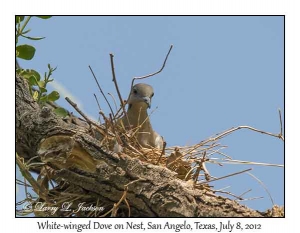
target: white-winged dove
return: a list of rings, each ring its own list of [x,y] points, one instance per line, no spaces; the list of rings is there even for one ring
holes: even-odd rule
[[[147,111],[147,109],[151,107],[151,100],[154,94],[153,88],[147,84],[140,83],[135,85],[134,85],[132,89],[128,101],[128,105],[127,116],[128,117],[124,116],[119,120],[118,124],[121,125],[121,120],[126,130],[132,128],[133,130],[138,129],[136,136],[139,143],[142,147],[151,148],[155,147],[156,148],[163,149],[163,138],[157,133],[153,129],[151,125],[149,117]]]

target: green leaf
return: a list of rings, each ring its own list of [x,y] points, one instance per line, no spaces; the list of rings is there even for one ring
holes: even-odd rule
[[[30,29],[27,30],[22,32],[21,36],[26,34],[32,30]]]
[[[22,70],[18,71],[20,75],[24,78],[30,79],[28,78],[32,76],[34,76],[38,82],[39,80],[40,82],[40,74],[36,71],[32,69],[25,69],[27,70],[21,69]]]
[[[22,37],[32,40],[41,40],[45,38],[46,37],[31,37],[23,35],[21,35]]]
[[[35,49],[33,46],[27,45],[20,45],[16,47],[17,57],[27,60],[31,60],[32,59],[34,55],[36,50]]]
[[[66,117],[68,114],[68,113],[64,108],[58,107],[60,108],[56,108],[54,111],[58,116],[62,117]]]
[[[33,86],[38,85],[37,81],[35,77],[36,76],[30,76],[28,79],[30,85]]]
[[[42,87],[40,87],[40,90],[41,94],[44,93],[48,92],[47,91],[47,89]]]
[[[48,96],[48,100],[51,101],[57,101],[55,100],[59,99],[60,96],[58,92],[56,91],[52,91]]]
[[[24,16],[16,16],[16,24],[17,24],[23,21],[24,20]]]
[[[48,19],[52,17],[53,16],[35,16],[42,19]]]
[[[43,81],[38,81],[38,85],[40,88],[44,88],[45,86],[45,82]]]
[[[46,95],[45,95],[40,98],[40,102],[46,102],[48,100],[48,96]]]

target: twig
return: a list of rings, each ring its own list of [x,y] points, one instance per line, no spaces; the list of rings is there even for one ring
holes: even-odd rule
[[[159,158],[156,163],[156,165],[158,165],[163,154],[164,155],[165,154],[166,142],[167,141],[163,141],[163,147]]]
[[[114,204],[113,208],[104,214],[99,217],[104,217],[110,213],[112,213],[112,215],[116,216],[116,213],[119,207],[123,200],[128,207],[129,205],[126,199],[126,201],[125,201],[128,190],[128,186],[138,181],[142,181],[141,180],[145,181],[145,179],[141,178],[138,179],[133,181],[132,181],[125,185],[124,186],[124,191],[122,196],[118,202]]]
[[[220,147],[220,148],[216,150],[212,150],[211,148],[208,148],[207,151],[213,151],[211,153],[206,156],[209,157],[214,154],[220,154],[229,159],[231,159],[231,157],[230,157],[225,154],[219,151],[225,148],[227,148],[227,146],[224,146]]]
[[[94,92],[94,96],[98,106],[99,110],[99,118],[100,124],[102,124],[100,114],[101,109],[100,104],[97,97],[95,93]]]
[[[253,190],[251,189],[248,190],[244,192],[240,195],[239,196],[240,198],[246,194],[247,193]]]
[[[16,162],[24,179],[25,192],[28,193],[27,188],[26,180],[30,183],[35,193],[48,202],[49,201],[48,194],[48,190],[46,189],[37,182],[33,177],[26,167],[26,166],[20,157],[16,154]]]
[[[142,79],[144,79],[155,75],[161,72],[164,68],[166,64],[166,62],[171,51],[173,47],[173,45],[171,45],[169,50],[166,56],[162,66],[159,71],[144,76],[136,77],[133,78],[132,81],[129,94],[127,98],[128,101],[133,85],[135,80]],[[122,105],[121,107],[117,112],[115,115],[115,118],[117,118],[117,116],[122,108]]]
[[[132,136],[135,136],[138,132],[141,127],[148,121],[150,117],[154,112],[155,111],[156,111],[158,107],[154,108],[156,109],[153,109],[143,122],[140,124],[139,123],[139,119],[138,122],[139,125],[133,130],[135,130],[132,134]],[[148,134],[150,133],[148,132],[143,132]]]
[[[257,165],[265,166],[280,167],[284,167],[284,165],[276,164],[264,163],[248,161],[238,160],[228,159],[224,159],[225,162],[222,161],[221,163],[224,164],[240,164]],[[212,158],[209,160],[220,160],[217,158]]]
[[[139,178],[130,182],[125,185],[124,186],[125,190],[128,190],[128,186],[140,181],[145,181],[147,180],[143,178]]]
[[[274,206],[274,202],[272,197],[266,186],[265,186],[263,182],[251,173],[249,172],[247,172],[247,174],[254,178],[256,180],[260,183],[267,193],[271,201],[273,206]]]
[[[116,110],[117,113],[118,110],[115,98],[114,97],[111,93],[108,93],[108,95],[110,95],[113,100]]]
[[[275,134],[263,131],[249,126],[237,126],[239,127],[234,127],[230,129],[225,131],[217,136],[213,138],[210,138],[206,140],[202,141],[195,146],[191,149],[187,151],[187,152],[170,163],[170,165],[174,163],[183,157],[190,153],[191,153],[200,147],[210,142],[212,142],[220,139],[234,132],[235,131],[242,129],[247,129],[264,134],[278,138],[284,140],[283,136],[279,134]]]
[[[133,78],[131,85],[131,89],[132,89],[134,81],[137,80],[144,79],[155,75],[161,72],[164,68],[169,55],[173,47],[173,45],[171,45],[169,50],[165,58],[164,62],[162,66],[158,71],[144,76],[138,77]]]
[[[203,184],[215,181],[229,177],[240,174],[246,172],[250,171],[251,170],[253,169],[251,168],[238,172],[234,173],[224,176],[217,178],[207,181],[201,182],[199,183],[200,185]]]
[[[234,197],[239,200],[243,200],[243,198],[235,195],[235,194],[232,193],[227,191],[214,191],[215,194],[217,192],[229,195]]]
[[[126,198],[125,197],[124,201],[128,209],[128,217],[132,216],[131,215],[131,211],[130,206]]]
[[[222,191],[226,189],[230,188],[230,186],[227,186],[220,189],[216,190],[215,191],[215,192]]]
[[[121,106],[128,122],[129,122],[129,121],[126,110],[125,109],[125,105],[120,92],[118,86],[115,73],[114,65],[114,61],[113,59],[114,55],[111,53],[110,55],[111,67],[113,79],[111,80],[114,82],[117,93],[121,104]]]
[[[235,127],[228,130],[214,138],[210,139],[210,141],[214,141],[224,137],[225,136],[232,133],[232,132],[242,129],[247,129],[257,132],[271,136],[279,138],[283,140],[284,141],[283,137],[282,136],[277,134],[271,133],[264,131],[248,126],[237,126],[239,127]]]
[[[280,123],[280,134],[278,134],[282,137],[279,137],[283,140],[284,140],[283,135],[283,129],[282,122],[281,111],[282,110],[278,109],[279,113]]]
[[[100,104],[97,97],[95,93],[94,92],[94,96],[98,106],[99,110],[100,112],[101,110]]]
[[[263,199],[265,197],[251,197],[253,198],[249,198],[241,200],[234,200],[238,202],[244,201],[255,200],[259,199]]]
[[[104,129],[97,124],[95,123],[86,116],[77,106],[77,104],[72,101],[71,101],[69,97],[67,97],[65,98],[68,103],[84,118],[86,120],[88,124],[93,125],[100,130],[100,131],[104,136],[105,134]]]
[[[197,168],[196,173],[199,171],[200,174],[201,166],[201,165],[197,166],[196,166],[190,169],[185,176],[184,180],[186,181],[188,177],[192,172],[193,170]]]
[[[121,147],[123,145],[121,140],[118,134],[117,135],[117,131],[115,129],[115,125],[113,123],[113,118],[111,112],[109,115],[111,122],[111,126],[117,142]]]
[[[103,91],[102,92],[102,88],[101,88],[99,83],[90,65],[88,66],[95,80],[100,91],[107,103],[109,107],[111,112],[113,115],[114,117],[114,114],[112,108],[105,95]]]

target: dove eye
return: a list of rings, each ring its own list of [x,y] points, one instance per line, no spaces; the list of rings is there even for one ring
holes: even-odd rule
[[[133,91],[134,94],[137,94],[137,90],[135,88]]]

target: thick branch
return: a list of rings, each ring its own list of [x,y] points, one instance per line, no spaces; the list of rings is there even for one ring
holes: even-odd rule
[[[85,194],[97,196],[100,202],[112,207],[122,198],[124,199],[124,192],[126,186],[126,204],[124,208],[130,207],[131,216],[140,217],[199,217],[246,217],[263,217],[258,211],[252,210],[229,199],[217,196],[210,192],[193,188],[193,184],[177,179],[175,173],[164,167],[149,164],[124,154],[120,155],[104,150],[101,146],[101,142],[90,135],[89,130],[64,121],[56,116],[48,107],[41,108],[30,96],[27,85],[24,79],[16,77],[16,126],[17,154],[28,159],[37,155],[45,163],[54,170],[53,180],[62,181],[85,190]]]

